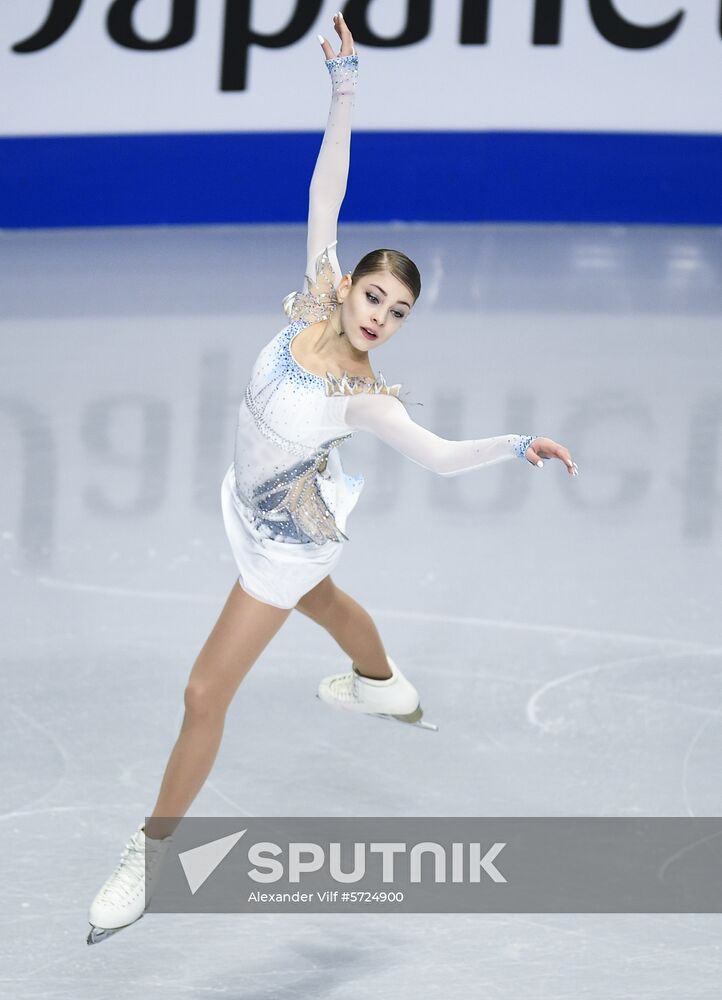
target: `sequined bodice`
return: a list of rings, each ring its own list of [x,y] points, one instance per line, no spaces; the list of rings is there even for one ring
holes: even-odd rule
[[[342,527],[363,486],[363,477],[345,476],[336,448],[352,435],[343,419],[343,396],[359,392],[398,394],[400,385],[388,386],[382,373],[376,378],[328,373],[324,378],[308,371],[295,360],[290,347],[292,339],[311,322],[300,318],[279,332],[261,351],[255,363],[239,410],[234,455],[236,498],[261,535],[279,541],[322,544],[347,539]]]
[[[291,324],[279,332],[260,352],[239,410],[234,459],[236,500],[261,535],[276,541],[323,544],[345,540],[344,523],[363,486],[363,477],[344,474],[337,447],[353,433],[345,419],[350,394],[380,393],[398,395],[399,386],[388,386],[382,374],[377,378],[328,373],[323,378],[306,370],[295,360],[289,342],[304,327],[329,317],[339,306],[337,291],[342,275],[335,249],[338,209],[346,184],[351,112],[358,73],[358,57],[354,54],[326,60],[332,83],[332,96],[325,136],[310,187],[306,269],[303,288],[286,296],[283,305]]]

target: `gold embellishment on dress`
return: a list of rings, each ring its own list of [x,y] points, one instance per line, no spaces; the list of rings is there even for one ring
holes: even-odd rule
[[[370,377],[349,375],[346,371],[340,378],[328,371],[325,376],[326,382],[326,396],[343,395],[351,395],[360,391],[369,393],[393,395],[398,398],[402,384],[388,385],[382,372],[374,379]]]
[[[283,300],[283,308],[290,320],[294,322],[300,319],[306,320],[310,323],[327,319],[339,304],[335,288],[335,274],[329,258],[328,247],[318,256],[316,267],[316,275],[315,279],[307,275],[306,282],[309,292],[290,292]]]
[[[325,471],[330,450],[352,435],[348,434],[325,443],[319,454],[284,471],[278,476],[259,486],[253,493],[252,507],[258,519],[264,524],[291,527],[290,536],[300,541],[311,541],[320,545],[330,540],[337,541],[349,539],[336,524],[334,517],[324,501],[316,479],[317,474]]]
[[[296,525],[317,544],[330,540],[338,541],[339,534],[346,540],[347,536],[337,527],[333,516],[321,497],[315,481],[315,476],[319,470],[314,465],[290,486],[286,498],[285,504],[291,512]]]
[[[302,319],[312,323],[327,319],[332,312],[337,308],[338,302],[335,293],[320,293],[316,296],[309,293],[293,292],[283,300],[285,313],[293,322]]]

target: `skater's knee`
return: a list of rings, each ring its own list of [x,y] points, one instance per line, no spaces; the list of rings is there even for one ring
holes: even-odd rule
[[[184,691],[184,704],[186,713],[193,717],[210,717],[225,713],[228,706],[229,698],[227,692],[221,691],[216,687],[203,682],[194,680],[189,682]]]

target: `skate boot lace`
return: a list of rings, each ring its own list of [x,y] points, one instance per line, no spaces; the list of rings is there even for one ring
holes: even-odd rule
[[[333,681],[330,686],[334,697],[341,701],[350,702],[359,702],[359,697],[358,676],[352,668],[351,672],[340,677]]]
[[[117,894],[123,895],[127,898],[137,892],[139,885],[139,881],[144,884],[146,867],[145,860],[145,853],[135,834],[123,850],[121,859],[102,892],[105,897],[110,897]],[[148,859],[149,875],[152,870],[155,858],[153,851]]]

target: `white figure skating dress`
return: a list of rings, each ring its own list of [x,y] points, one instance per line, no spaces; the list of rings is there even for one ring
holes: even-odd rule
[[[414,422],[399,397],[400,385],[387,385],[382,373],[375,378],[328,372],[324,378],[308,371],[296,361],[292,347],[295,336],[308,325],[327,318],[338,305],[335,290],[342,276],[336,254],[336,222],[346,183],[351,112],[359,58],[354,55],[327,61],[334,87],[329,117],[311,188],[306,276],[303,291],[287,295],[283,305],[290,322],[259,353],[239,409],[233,461],[223,479],[221,495],[224,524],[243,589],[261,601],[283,608],[293,608],[302,596],[333,571],[348,540],[346,523],[364,485],[363,477],[344,473],[338,447],[358,430],[369,431],[414,462],[440,475],[452,476],[524,455],[534,436],[513,434],[462,441],[445,440]]]
[[[324,377],[308,372],[294,359],[293,340],[308,325],[326,318],[338,307],[336,288],[342,276],[336,255],[336,221],[345,190],[350,132],[350,117],[357,74],[356,55],[327,61],[333,84],[331,111],[311,186],[306,277],[303,292],[288,295],[283,304],[290,322],[260,351],[239,409],[234,456],[223,480],[221,494],[224,525],[237,566],[239,585],[262,602],[288,609],[334,569],[347,542],[346,523],[363,487],[363,477],[344,474],[338,446],[359,430],[367,430],[416,463],[440,475],[452,476],[517,456],[522,458],[533,437],[513,434],[475,440],[447,441],[412,421],[399,397],[400,385],[388,386],[382,374],[373,378],[328,372]],[[119,865],[97,894],[90,908],[88,944],[100,941],[142,917],[171,840],[152,840],[141,825],[128,842]],[[356,671],[327,678],[320,685],[319,696],[330,704],[436,729],[422,720],[418,694],[389,657],[391,680],[364,678]]]

